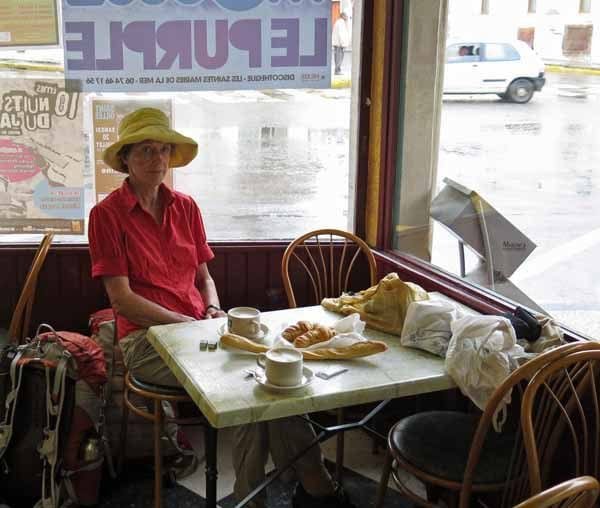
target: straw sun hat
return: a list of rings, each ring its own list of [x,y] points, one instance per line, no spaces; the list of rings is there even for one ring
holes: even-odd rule
[[[123,146],[149,140],[172,144],[174,148],[170,155],[170,168],[185,166],[194,159],[197,153],[198,147],[194,140],[183,135],[170,128],[167,116],[160,110],[153,108],[141,108],[125,116],[120,123],[118,131],[119,140],[107,148],[103,154],[103,160],[110,167],[118,171],[127,173],[127,169],[118,154]]]

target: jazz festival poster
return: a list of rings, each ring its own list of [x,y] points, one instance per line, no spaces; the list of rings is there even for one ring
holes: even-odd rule
[[[63,80],[39,79],[0,79],[0,233],[47,233],[84,234],[84,210],[83,181],[84,145],[81,94],[66,87]]]
[[[63,0],[65,74],[68,79],[79,80],[83,91],[114,92],[268,89],[279,88],[329,88],[331,83],[331,3],[327,0]]]
[[[58,19],[58,0],[1,0],[0,5],[0,49],[4,48],[8,49],[43,46],[58,46],[59,42]]]
[[[102,159],[102,155],[105,149],[118,140],[118,126],[124,116],[142,107],[151,107],[159,109],[164,112],[172,123],[171,100],[119,100],[93,99],[92,104],[93,144],[95,183],[96,203],[100,202],[111,192],[121,186],[123,180],[127,175],[117,171],[107,166]],[[163,182],[173,189],[173,173],[170,169]]]

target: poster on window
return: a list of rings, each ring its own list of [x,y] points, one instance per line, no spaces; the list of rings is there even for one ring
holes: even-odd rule
[[[171,100],[120,100],[92,99],[93,145],[96,203],[100,202],[111,192],[121,186],[123,180],[127,175],[111,168],[104,163],[102,156],[105,149],[118,140],[118,126],[124,116],[142,107],[151,107],[159,109],[164,112],[171,122],[172,114]],[[164,182],[169,187],[173,188],[173,174],[170,170],[166,176]]]
[[[59,42],[57,0],[1,0],[0,5],[0,49],[8,49],[44,46],[58,46]]]
[[[67,78],[80,80],[83,91],[111,92],[268,89],[279,88],[329,88],[331,80],[331,5],[329,0],[63,0],[65,70]]]
[[[73,91],[62,80],[0,79],[0,234],[13,233],[48,233],[83,234],[84,208],[83,187],[84,145],[81,94]]]

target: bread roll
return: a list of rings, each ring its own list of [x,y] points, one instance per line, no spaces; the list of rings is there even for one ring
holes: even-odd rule
[[[311,330],[316,326],[316,325],[308,321],[299,321],[294,325],[288,326],[281,334],[283,338],[291,342],[292,342],[299,336]]]
[[[294,346],[300,348],[305,348],[317,343],[326,341],[330,339],[335,335],[335,331],[330,327],[322,325],[316,325],[315,328],[300,335],[293,341]]]

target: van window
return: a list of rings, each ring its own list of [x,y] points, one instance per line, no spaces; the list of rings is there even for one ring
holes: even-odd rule
[[[489,61],[510,61],[519,60],[520,56],[518,52],[509,44],[494,43],[489,43],[485,45],[484,60]]]
[[[447,48],[446,55],[448,63],[454,63],[478,61],[480,60],[480,44],[474,43],[462,43],[460,44],[455,44],[451,45]]]

